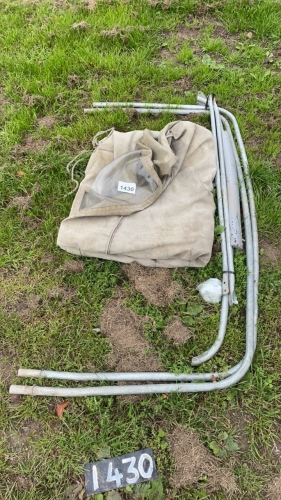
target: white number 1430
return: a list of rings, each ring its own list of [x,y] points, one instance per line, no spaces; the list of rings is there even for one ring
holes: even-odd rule
[[[127,484],[131,485],[136,483],[141,475],[145,479],[150,479],[152,475],[153,471],[153,462],[151,457],[148,453],[143,453],[140,457],[138,462],[137,467],[135,467],[136,457],[131,457],[122,459],[122,464],[129,464],[127,469],[126,474],[125,480]],[[113,466],[112,461],[110,461],[108,467],[106,482],[115,482],[116,484],[115,488],[119,488],[121,485],[121,480],[124,476],[116,467],[113,471]],[[92,469],[93,485],[93,489],[96,490],[99,488],[97,467],[93,464]],[[150,463],[146,471],[144,468],[144,462],[147,461]]]

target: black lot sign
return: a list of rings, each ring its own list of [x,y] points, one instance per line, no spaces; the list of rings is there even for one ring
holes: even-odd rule
[[[86,488],[86,494],[90,495],[124,487],[151,480],[157,478],[157,473],[153,453],[151,449],[145,449],[143,450],[113,458],[103,460],[86,464],[84,467]]]

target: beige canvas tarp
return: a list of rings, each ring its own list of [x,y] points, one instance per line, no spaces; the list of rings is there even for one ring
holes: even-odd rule
[[[128,263],[135,261],[145,266],[170,268],[187,266],[202,267],[208,263],[211,255],[214,231],[214,213],[215,207],[212,191],[212,184],[216,171],[215,150],[211,132],[203,127],[188,121],[176,121],[169,124],[159,132],[146,130],[122,133],[112,129],[107,137],[99,142],[88,163],[84,178],[80,185],[72,206],[70,214],[61,224],[57,243],[63,249],[73,254],[113,260]]]

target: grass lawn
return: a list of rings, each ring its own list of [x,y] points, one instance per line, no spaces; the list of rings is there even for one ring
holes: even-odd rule
[[[0,494],[1,499],[38,500],[81,500],[85,498],[82,464],[110,456],[114,457],[149,447],[153,449],[159,475],[158,481],[95,496],[96,500],[145,499],[262,499],[277,500],[281,498],[281,412],[280,408],[281,340],[280,298],[281,278],[281,140],[281,6],[279,0],[24,0],[1,0],[0,5],[1,18],[0,41],[0,129],[1,139],[0,194]],[[195,104],[198,90],[215,94],[219,105],[234,113],[239,123],[248,156],[255,195],[259,232],[261,265],[259,297],[258,345],[252,368],[238,385],[222,392],[121,397],[70,398],[62,418],[56,416],[57,398],[10,396],[8,390],[10,383],[24,383],[17,376],[17,369],[23,367],[73,371],[102,371],[135,369],[153,367],[174,372],[190,371],[189,358],[211,345],[218,329],[219,309],[202,302],[195,287],[207,278],[221,275],[221,255],[217,243],[211,261],[203,270],[179,269],[145,275],[147,287],[138,288],[132,269],[117,263],[69,255],[55,245],[60,222],[69,214],[74,195],[64,196],[74,187],[64,167],[79,151],[91,149],[93,135],[112,126],[121,131],[147,127],[157,131],[171,120],[171,116],[139,116],[119,110],[84,116],[83,109],[95,101],[136,101]],[[232,307],[225,343],[217,355],[199,371],[223,370],[239,360],[244,347],[245,317],[245,257],[243,252],[236,252],[238,306]],[[116,328],[124,328],[124,346],[134,345],[137,333],[141,337],[147,354],[136,360],[128,350],[119,350],[113,333]],[[189,305],[201,305],[203,310],[194,323],[186,313]],[[86,156],[77,169],[76,175],[81,179],[87,162]],[[172,335],[180,328],[185,342],[180,344]],[[80,384],[49,382],[50,385],[76,386]]]

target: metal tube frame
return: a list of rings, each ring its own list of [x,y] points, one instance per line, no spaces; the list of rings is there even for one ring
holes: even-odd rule
[[[178,392],[204,392],[227,388],[239,382],[247,372],[252,362],[257,342],[258,292],[259,259],[258,248],[258,238],[253,189],[249,175],[249,170],[247,158],[239,127],[235,118],[230,112],[222,108],[218,107],[213,96],[205,97],[201,92],[198,96],[197,105],[174,105],[154,103],[147,103],[103,102],[93,103],[93,108],[85,109],[85,113],[100,111],[105,109],[120,108],[125,110],[133,108],[139,113],[150,113],[157,114],[163,112],[184,115],[191,113],[210,114],[211,127],[217,152],[217,167],[216,182],[218,211],[220,224],[224,226],[225,230],[221,236],[221,241],[223,260],[223,292],[221,308],[220,324],[216,340],[206,352],[191,359],[191,365],[196,366],[210,359],[217,353],[223,342],[226,330],[229,306],[233,303],[234,289],[234,276],[233,249],[230,243],[229,211],[227,196],[223,141],[224,131],[228,135],[236,165],[243,214],[247,270],[245,353],[241,361],[225,372],[203,373],[183,373],[178,375],[167,372],[84,373],[62,372],[43,370],[19,369],[18,376],[61,380],[105,382],[154,382],[143,385],[126,385],[118,386],[114,385],[78,388],[64,388],[14,385],[10,387],[10,394],[40,395],[65,397],[86,396],[104,396],[130,394],[144,394]],[[235,136],[234,140],[232,129]]]

